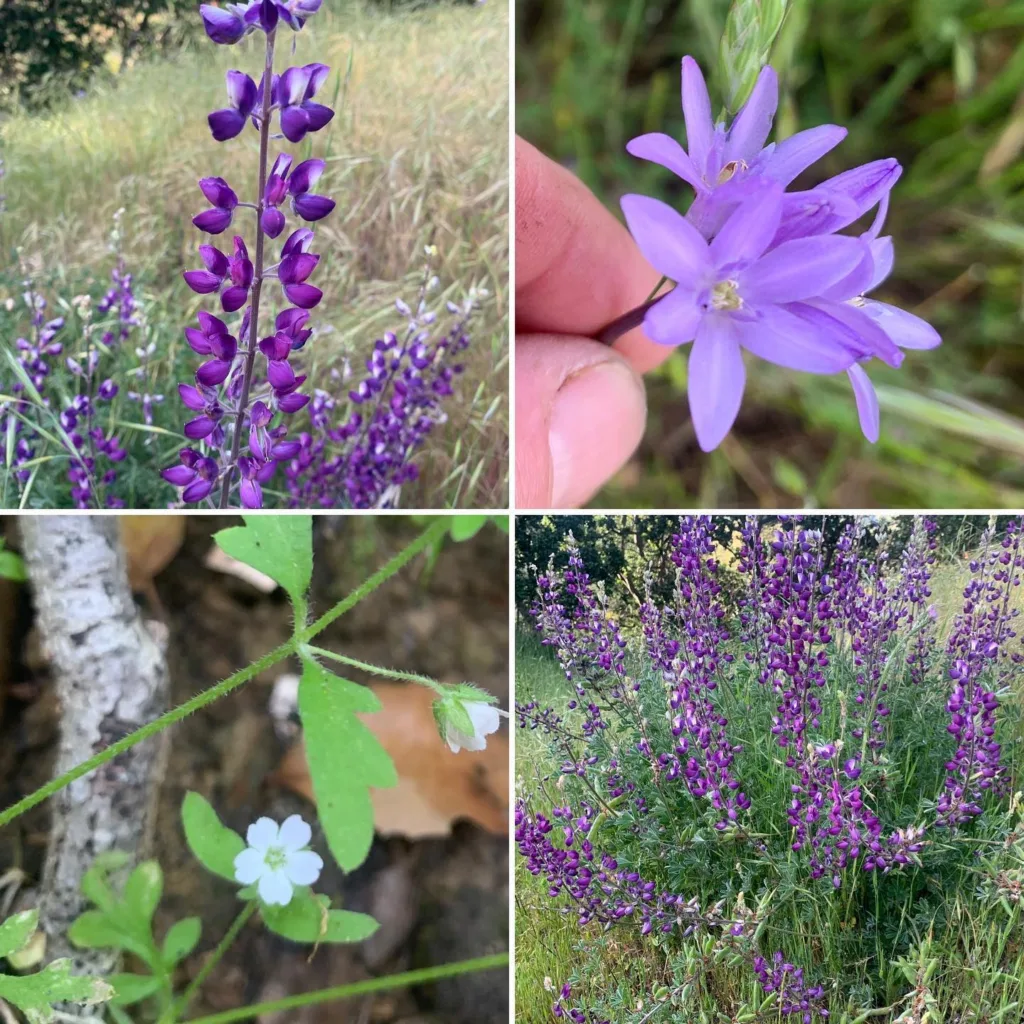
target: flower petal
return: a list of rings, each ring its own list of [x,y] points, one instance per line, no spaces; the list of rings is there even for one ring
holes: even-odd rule
[[[321,290],[310,284],[289,284],[284,287],[285,295],[292,304],[304,309],[314,308],[321,301],[323,294]]]
[[[829,226],[828,231],[838,231],[852,223],[882,200],[891,190],[901,175],[902,168],[898,161],[890,158],[871,162],[849,170],[823,182],[819,187],[853,200],[852,217],[836,217]]]
[[[305,100],[310,100],[320,89],[326,81],[330,73],[330,67],[321,63],[306,64],[305,68],[309,73],[309,80],[304,97]]]
[[[293,851],[301,850],[309,845],[312,837],[312,831],[310,826],[299,814],[292,814],[282,823],[279,835],[279,843],[288,850]]]
[[[248,115],[256,104],[257,96],[256,84],[248,74],[237,70],[229,70],[226,74],[227,95],[232,106],[244,116]]]
[[[183,384],[179,384],[178,389],[181,400],[186,407],[194,411],[201,411],[205,409],[206,405],[206,401],[197,389],[191,385]]]
[[[310,396],[297,392],[292,393],[279,397],[277,403],[278,408],[283,412],[288,413],[294,413],[302,409],[310,400]]]
[[[497,708],[491,704],[475,701],[468,701],[462,705],[469,716],[477,736],[484,736],[494,733],[500,727],[500,717]]]
[[[759,155],[769,135],[778,104],[778,80],[775,71],[769,66],[764,66],[760,73],[750,97],[738,113],[730,128],[725,148],[724,157],[726,163],[737,161],[751,165]]]
[[[826,124],[802,131],[777,144],[762,166],[761,173],[785,186],[789,185],[795,179],[805,170],[840,143],[847,136],[847,130],[839,126]]]
[[[648,309],[644,317],[643,326],[645,335],[652,341],[658,344],[675,346],[688,343],[695,338],[702,314],[696,302],[695,292],[677,285],[674,290],[661,299]]]
[[[257,481],[244,478],[240,481],[239,490],[242,507],[249,509],[261,509],[263,506],[263,499],[261,487]]]
[[[872,290],[882,283],[890,274],[894,263],[894,251],[893,240],[890,235],[872,240],[869,244],[873,263],[873,271],[868,286],[863,290],[868,291]]]
[[[647,261],[663,274],[680,284],[692,288],[710,273],[711,265],[707,243],[696,228],[675,210],[659,200],[637,195],[624,195],[620,202],[630,232]]]
[[[217,291],[221,284],[221,278],[214,274],[207,271],[196,270],[183,272],[183,278],[192,290],[200,294],[209,294]]]
[[[226,378],[233,364],[227,360],[214,359],[201,364],[195,375],[197,381],[201,384],[208,387],[214,387],[222,383]]]
[[[261,217],[261,225],[262,229],[267,236],[271,238],[277,238],[282,232],[286,224],[286,219],[283,213],[275,207],[270,207],[265,210]]]
[[[259,878],[258,889],[261,900],[268,905],[287,905],[291,900],[293,893],[293,887],[282,869],[265,871]]]
[[[839,236],[817,236],[789,241],[763,255],[759,260],[741,272],[738,278],[740,294],[746,302],[756,305],[767,303],[784,303],[816,296],[854,269],[862,261],[865,245],[860,239]]]
[[[692,161],[700,175],[704,175],[712,145],[714,132],[710,100],[704,78],[697,62],[691,56],[685,56],[682,60],[682,104],[686,129],[687,150]]]
[[[220,44],[232,44],[238,41],[245,34],[246,26],[242,19],[229,12],[208,4],[204,4],[199,8],[208,37],[214,42]]]
[[[707,189],[700,173],[683,147],[674,139],[663,133],[649,133],[630,140],[626,146],[627,152],[636,157],[656,163],[666,168],[681,178],[698,191]]]
[[[880,435],[880,411],[876,392],[865,370],[856,363],[846,371],[853,389],[859,419],[862,431],[867,440],[872,443],[876,443]]]
[[[909,312],[887,303],[874,300],[866,300],[861,308],[863,312],[874,320],[898,347],[909,349],[931,349],[941,344],[941,337],[935,329],[924,320]]]
[[[848,329],[853,340],[849,345],[858,356],[874,356],[897,368],[902,364],[904,357],[902,352],[884,330],[861,307],[849,302],[837,302],[819,299],[813,300],[810,304],[829,315]]]
[[[308,123],[308,130],[312,132],[319,131],[329,123],[334,117],[334,112],[330,107],[313,102],[307,101],[303,103],[302,108],[306,115]]]
[[[299,106],[306,97],[306,93],[311,77],[311,69],[308,65],[304,67],[289,67],[281,76],[278,88],[278,95],[282,106]]]
[[[211,417],[206,415],[195,418],[189,421],[184,425],[183,430],[184,435],[192,440],[200,440],[210,435],[216,427],[216,421]]]
[[[297,143],[304,139],[309,129],[309,118],[305,111],[299,106],[290,106],[282,109],[280,119],[281,129],[284,136],[293,143]]]
[[[169,468],[161,472],[162,478],[176,487],[184,487],[191,483],[196,477],[195,471],[183,465],[177,465]]]
[[[296,379],[294,371],[286,360],[269,360],[267,374],[270,385],[276,391],[286,391],[291,389],[295,384]]]
[[[806,318],[788,310],[768,305],[759,310],[757,320],[737,320],[740,343],[750,352],[762,359],[787,368],[810,373],[836,373],[846,369],[854,362],[858,353],[842,344],[846,334],[841,325],[834,321],[830,324],[825,316],[816,310],[809,311]]]
[[[204,232],[215,235],[221,233],[231,225],[233,215],[233,211],[229,209],[215,208],[203,212],[192,219],[195,227]]]
[[[220,143],[234,138],[242,132],[246,123],[246,117],[237,111],[225,108],[208,114],[208,122],[213,138]]]
[[[215,481],[204,479],[198,479],[183,490],[180,496],[181,500],[186,503],[196,503],[202,500],[208,496],[212,489]]]
[[[288,854],[284,869],[285,873],[290,881],[297,886],[308,886],[316,882],[319,877],[323,867],[323,860],[318,854],[309,850],[302,850]]]
[[[294,211],[307,222],[315,222],[327,217],[334,209],[337,203],[332,199],[326,197],[305,193],[293,198],[292,203]]]
[[[246,844],[264,854],[270,846],[279,844],[280,830],[276,822],[271,818],[263,816],[249,826],[246,835]]]
[[[732,317],[711,315],[703,318],[690,354],[687,386],[691,416],[699,445],[705,453],[714,450],[730,430],[738,414],[745,385],[745,370],[737,332]]]
[[[246,302],[248,298],[248,288],[241,286],[236,286],[225,290],[221,296],[221,304],[225,312],[234,312],[241,308]]]
[[[262,854],[254,848],[248,847],[235,856],[234,863],[235,879],[244,885],[249,885],[255,883],[262,873],[264,866],[264,859]]]
[[[710,247],[710,256],[713,264],[721,269],[734,265],[740,265],[759,258],[769,246],[778,230],[783,208],[783,187],[773,182],[767,182],[764,187],[736,208],[719,231]]]
[[[292,173],[289,180],[289,186],[292,196],[298,195],[309,190],[321,177],[326,166],[325,162],[320,159],[310,159],[299,164]]]

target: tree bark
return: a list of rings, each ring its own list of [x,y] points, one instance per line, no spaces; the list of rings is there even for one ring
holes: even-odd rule
[[[62,774],[166,710],[168,682],[164,652],[144,626],[129,587],[116,516],[28,516],[21,519],[24,557],[34,596],[39,630],[51,664],[61,708],[61,739],[54,775]],[[52,799],[52,827],[39,895],[40,925],[47,935],[47,959],[70,955],[81,969],[104,971],[113,968],[116,957],[103,950],[78,950],[66,939],[68,926],[86,907],[80,888],[81,878],[97,855],[114,849],[130,854],[133,865],[146,855],[155,811],[157,785],[163,768],[163,736],[143,742],[61,790]]]

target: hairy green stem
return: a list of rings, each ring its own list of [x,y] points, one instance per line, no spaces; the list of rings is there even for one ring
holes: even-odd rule
[[[315,654],[359,669],[368,673],[384,677],[417,683],[425,686],[443,696],[448,688],[438,681],[422,675],[390,669],[368,663],[318,647],[309,647],[310,651]]]
[[[232,923],[220,942],[206,960],[200,970],[181,996],[175,1003],[167,1020],[176,1021],[186,1010],[189,1004],[203,984],[234,942],[247,922],[258,908],[258,903],[254,900],[248,902]]]
[[[316,991],[269,1002],[257,1004],[194,1019],[186,1024],[229,1024],[267,1014],[419,984],[479,971],[501,968],[508,965],[510,955],[506,952],[404,973]]]
[[[293,637],[252,664],[112,744],[67,772],[49,782],[0,813],[0,828],[73,782],[113,759],[136,744],[154,735],[228,693],[294,652],[362,600],[446,532],[449,525],[447,516],[435,521],[414,540],[340,602],[309,626],[302,630],[300,621],[296,623],[296,632]]]

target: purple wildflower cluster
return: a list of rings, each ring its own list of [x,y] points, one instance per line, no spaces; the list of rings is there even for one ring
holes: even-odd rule
[[[1021,585],[1024,568],[1024,517],[1010,523],[999,541],[994,538],[994,525],[984,534],[981,555],[970,563],[972,578],[963,591],[963,609],[956,619],[946,645],[953,688],[946,707],[952,717],[947,730],[958,746],[946,766],[947,776],[937,807],[939,824],[954,828],[982,813],[982,800],[987,792],[1003,792],[1007,772],[1001,761],[1001,746],[995,738],[995,716],[1000,704],[999,693],[1009,680],[1010,669],[1024,663],[1024,655],[1009,646],[1019,635],[1013,624],[1021,612],[1011,604],[1015,592]]]
[[[234,69],[227,74],[228,107],[209,114],[210,134],[219,142],[238,136],[250,120],[260,137],[258,202],[243,204],[224,177],[204,177],[198,184],[210,207],[192,219],[197,229],[215,236],[229,230],[241,206],[256,212],[256,245],[252,260],[244,238],[236,233],[229,253],[209,244],[198,249],[204,268],[185,272],[185,282],[200,295],[217,295],[225,315],[244,310],[236,326],[207,311],[199,312],[198,325],[184,331],[190,348],[205,359],[195,374],[195,383],[179,385],[181,400],[196,415],[184,425],[185,437],[194,444],[181,450],[179,465],[163,471],[164,478],[179,489],[184,503],[205,502],[219,485],[219,506],[227,507],[234,485],[243,508],[260,508],[263,504],[262,486],[269,482],[280,464],[300,454],[300,441],[290,439],[284,418],[306,407],[311,397],[299,390],[307,379],[289,361],[312,336],[309,311],[322,299],[322,291],[308,282],[321,257],[311,251],[315,233],[300,226],[285,239],[276,262],[266,259],[266,248],[283,233],[287,220],[280,207],[287,202],[293,214],[309,224],[320,221],[334,210],[334,200],[311,193],[326,166],[322,159],[308,159],[293,167],[293,157],[281,152],[267,172],[272,118],[276,110],[282,134],[293,143],[329,124],[334,112],[312,99],[330,74],[325,64],[311,64],[274,74],[275,40],[280,23],[298,31],[319,8],[322,0],[255,0],[223,9],[205,4],[200,9],[206,32],[216,44],[234,44],[251,32],[262,31],[266,36],[264,71],[258,86],[246,73]],[[264,282],[277,279],[288,306],[276,314],[273,333],[256,342],[260,329],[260,304]]]
[[[546,881],[550,898],[568,896],[581,927],[595,921],[607,928],[626,919],[639,922],[641,934],[680,932],[685,938],[702,929],[712,929],[738,936],[753,929],[757,919],[747,910],[742,917],[731,917],[725,913],[725,900],[703,909],[698,900],[662,890],[651,880],[644,880],[637,871],[623,869],[612,855],[596,851],[588,836],[597,814],[591,805],[584,803],[577,812],[565,805],[552,810],[552,819],[540,813],[533,814],[524,800],[518,800],[515,809],[515,838],[519,853],[525,858],[527,870]]]
[[[607,1019],[602,1020],[591,1011],[585,1010],[579,1007],[575,1007],[570,1004],[570,997],[572,993],[572,985],[567,982],[561,988],[555,1001],[552,1005],[552,1012],[556,1018],[563,1018],[573,1022],[573,1024],[611,1024]]]
[[[742,350],[784,367],[820,374],[846,372],[853,388],[863,433],[872,442],[879,437],[879,405],[864,365],[876,358],[899,368],[905,349],[933,348],[941,339],[927,322],[892,305],[864,297],[884,281],[894,265],[892,237],[881,235],[891,191],[902,171],[896,159],[877,160],[837,175],[807,191],[785,192],[795,179],[843,140],[847,130],[832,124],[804,130],[781,142],[766,145],[778,103],[778,81],[772,67],[763,68],[750,98],[729,126],[713,121],[708,90],[697,62],[686,56],[682,63],[682,99],[688,149],[663,133],[644,134],[627,144],[630,154],[666,167],[693,188],[696,196],[685,218],[661,201],[637,195],[623,196],[622,206],[630,231],[647,260],[677,287],[648,307],[643,321],[646,334],[656,343],[673,346],[693,342],[689,365],[689,403],[699,445],[707,452],[717,447],[737,417],[746,381]],[[837,234],[877,207],[874,222],[856,237]]]
[[[408,321],[401,337],[390,331],[376,341],[366,361],[366,375],[356,382],[338,373],[338,390],[334,393],[317,388],[308,409],[311,430],[299,434],[299,450],[286,467],[291,506],[305,508],[344,506],[353,509],[396,507],[402,486],[417,479],[419,470],[413,458],[436,426],[445,422],[444,400],[453,393],[453,381],[465,370],[458,358],[469,345],[468,324],[474,312],[479,292],[472,292],[461,306],[450,302],[445,305],[452,322],[439,329],[437,311],[428,308],[428,294],[438,283],[427,271],[415,309],[400,301],[397,309]]]
[[[824,1003],[824,988],[820,985],[808,985],[804,978],[804,970],[785,961],[782,952],[776,952],[770,961],[760,956],[754,960],[754,971],[765,994],[777,993],[776,1012],[783,1017],[798,1016],[803,1024],[811,1024],[815,1019],[826,1020],[831,1016]]]
[[[673,535],[671,557],[677,568],[674,607],[662,610],[651,599],[649,582],[647,597],[639,612],[649,656],[660,672],[669,696],[671,732],[676,744],[672,752],[659,754],[657,761],[668,782],[681,777],[694,798],[706,799],[721,816],[715,827],[722,831],[737,822],[742,812],[750,808],[750,802],[731,770],[735,755],[741,748],[730,743],[726,734],[727,721],[713,701],[722,668],[733,661],[733,655],[723,649],[729,634],[724,625],[725,611],[720,595],[710,517],[682,517],[679,532]],[[683,639],[670,639],[669,622],[674,634]]]
[[[96,310],[108,320],[90,324],[92,313],[87,295],[75,300],[80,313],[86,322],[83,352],[69,353],[65,339],[67,324],[64,316],[46,320],[46,299],[27,281],[23,299],[29,315],[30,337],[15,338],[15,359],[20,371],[9,386],[14,400],[0,404],[0,432],[13,439],[10,467],[20,485],[30,482],[43,437],[56,438],[63,449],[72,502],[76,508],[123,507],[123,501],[112,493],[120,464],[128,456],[112,426],[104,425],[103,411],[119,393],[120,387],[104,370],[108,357],[129,338],[139,322],[132,277],[120,259],[112,274],[112,286]],[[75,384],[72,388],[52,384],[59,359]],[[7,452],[0,452],[0,465],[6,465]],[[51,420],[43,433],[35,425]]]

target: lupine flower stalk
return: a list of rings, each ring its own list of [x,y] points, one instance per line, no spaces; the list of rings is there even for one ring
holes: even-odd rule
[[[1000,541],[994,540],[994,523],[982,537],[982,554],[971,562],[972,579],[965,588],[963,609],[956,619],[946,647],[953,688],[946,707],[952,717],[947,730],[958,746],[946,766],[947,775],[937,804],[938,824],[955,829],[983,812],[982,802],[989,792],[1000,793],[1005,785],[1006,769],[1001,760],[1001,745],[995,738],[995,716],[1000,704],[999,691],[1008,679],[1011,668],[1024,663],[1024,655],[1010,644],[1018,637],[1015,622],[1021,611],[1012,605],[1012,599],[1021,584],[1024,567],[1024,517],[1011,521]]]
[[[228,106],[208,115],[213,139],[223,142],[238,136],[250,120],[259,133],[258,188],[254,203],[243,203],[224,177],[204,177],[198,184],[210,207],[193,218],[197,229],[216,236],[230,229],[241,206],[255,210],[255,248],[252,260],[244,238],[236,233],[229,253],[211,244],[199,247],[203,268],[185,272],[186,284],[200,295],[219,295],[221,309],[228,315],[244,309],[237,329],[210,312],[200,311],[198,328],[186,328],[187,342],[198,355],[209,357],[197,370],[194,385],[180,385],[179,392],[186,407],[199,414],[185,424],[184,436],[196,444],[180,451],[180,464],[163,472],[164,478],[179,489],[182,502],[208,501],[219,485],[219,507],[227,507],[235,484],[243,507],[263,507],[262,486],[272,478],[279,462],[287,462],[299,453],[300,443],[288,440],[285,417],[305,408],[311,397],[298,391],[306,377],[296,373],[289,359],[311,336],[308,311],[320,302],[323,292],[307,281],[321,258],[310,251],[314,234],[302,226],[289,235],[275,264],[267,260],[267,241],[281,236],[287,219],[279,207],[287,203],[295,216],[312,224],[332,212],[335,201],[311,192],[324,169],[324,161],[310,158],[294,167],[291,155],[282,152],[269,167],[271,124],[276,111],[284,137],[294,143],[329,124],[334,112],[312,99],[329,75],[326,65],[312,64],[274,74],[275,42],[281,23],[297,32],[320,7],[320,0],[255,0],[223,9],[204,4],[200,11],[207,34],[216,44],[231,45],[252,32],[263,31],[265,38],[263,75],[258,85],[241,70],[227,73]],[[289,307],[276,315],[274,333],[257,342],[265,281],[277,278]],[[257,374],[257,353],[266,359]]]

